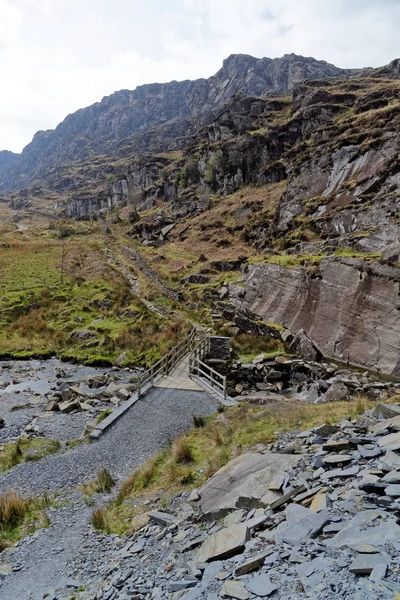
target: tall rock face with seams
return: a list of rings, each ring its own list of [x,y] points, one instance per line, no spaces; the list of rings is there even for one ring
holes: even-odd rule
[[[285,268],[275,264],[255,264],[250,266],[246,278],[245,288],[230,284],[230,301],[241,309],[247,309],[266,320],[280,324],[292,330],[304,329],[325,356],[339,361],[400,377],[400,268],[353,258],[330,257],[322,259],[318,267]]]
[[[123,90],[106,97],[100,102],[71,114],[54,130],[38,132],[20,155],[14,155],[12,167],[0,157],[0,191],[9,191],[26,185],[36,179],[43,177],[48,170],[96,155],[108,155],[116,151],[119,147],[129,145],[129,149],[136,152],[161,151],[182,146],[182,139],[194,130],[198,125],[210,122],[212,118],[212,111],[238,93],[254,96],[270,96],[286,94],[295,84],[307,78],[319,78],[351,75],[353,71],[338,68],[326,62],[291,54],[278,59],[258,58],[240,54],[231,56],[225,60],[221,69],[209,79],[143,85],[132,91]]]

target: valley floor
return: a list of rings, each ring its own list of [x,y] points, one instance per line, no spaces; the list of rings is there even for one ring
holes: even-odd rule
[[[118,481],[126,476],[191,426],[193,414],[208,415],[216,411],[218,402],[205,392],[182,391],[166,389],[154,389],[132,407],[129,412],[95,443],[81,445],[64,453],[46,457],[39,461],[24,463],[5,473],[0,479],[0,493],[13,488],[31,494],[39,494],[47,491],[53,494],[59,492],[60,507],[49,512],[52,525],[20,544],[13,554],[12,562],[19,570],[8,576],[0,590],[0,600],[28,600],[31,596],[35,598],[62,582],[62,578],[68,576],[68,564],[82,545],[87,542],[91,534],[88,525],[92,510],[84,504],[81,493],[76,491],[79,486],[89,482],[100,467],[107,467]]]

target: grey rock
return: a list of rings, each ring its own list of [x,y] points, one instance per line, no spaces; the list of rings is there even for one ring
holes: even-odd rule
[[[335,381],[329,388],[327,392],[324,395],[324,402],[337,402],[345,400],[349,397],[349,391],[346,385],[339,381]]]
[[[261,597],[265,597],[269,596],[279,588],[272,583],[268,575],[266,574],[262,574],[252,577],[251,580],[246,584],[246,589],[257,596]]]
[[[383,566],[387,567],[387,558],[380,554],[359,554],[352,563],[349,568],[350,572],[363,575],[368,575],[372,572],[375,567],[379,566]]]
[[[248,600],[250,597],[248,593],[244,587],[243,584],[237,581],[227,580],[224,584],[221,590],[221,596],[224,597],[233,598],[239,600]]]
[[[242,523],[225,528],[215,533],[206,539],[198,551],[196,557],[196,562],[208,562],[221,559],[229,558],[243,551],[246,543],[250,538],[249,530],[246,524]]]
[[[164,512],[158,511],[153,511],[155,512],[151,512],[147,513],[147,514],[151,521],[153,521],[161,525],[166,527],[171,525],[175,523],[176,519],[177,518],[172,515]]]
[[[390,450],[394,451],[396,450],[400,450],[400,432],[396,432],[379,438],[379,442],[378,442],[381,449],[386,450]]]
[[[199,505],[202,512],[209,518],[221,518],[237,508],[249,508],[267,506],[280,495],[268,489],[269,484],[276,475],[296,464],[300,458],[291,456],[268,453],[263,454],[255,453],[247,453],[239,456],[231,461],[214,475],[206,483],[199,491],[201,498]]]
[[[396,498],[399,498],[400,496],[400,484],[394,485],[389,485],[385,490],[386,495]]]
[[[285,511],[286,521],[277,526],[275,531],[271,532],[271,537],[277,542],[284,542],[292,544],[300,543],[310,538],[314,538],[331,519],[325,510],[318,513],[314,513],[308,509],[296,504],[290,504]]]
[[[235,573],[236,577],[244,575],[258,569],[264,562],[265,558],[273,552],[273,548],[260,554],[253,556],[247,560],[238,567],[236,568]]]
[[[360,511],[346,526],[331,539],[325,541],[326,545],[335,548],[343,548],[355,543],[360,544],[367,544],[375,546],[378,548],[386,543],[399,538],[400,532],[400,528],[397,524],[395,519],[391,519],[384,520],[385,514],[378,510]]]

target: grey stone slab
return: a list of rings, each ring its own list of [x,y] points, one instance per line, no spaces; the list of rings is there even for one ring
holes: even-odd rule
[[[379,442],[378,442],[381,449],[386,450],[390,450],[395,451],[400,449],[400,432],[396,432],[379,438]]]
[[[277,542],[286,542],[292,544],[302,543],[308,539],[315,537],[330,520],[328,511],[322,511],[318,513],[314,513],[308,509],[296,504],[291,504],[285,509],[286,521],[280,524],[272,534],[273,539]]]
[[[270,504],[269,507],[272,511],[278,508],[289,501],[291,499],[302,493],[306,490],[306,486],[305,485],[301,485],[300,487],[294,488],[290,490],[282,496]]]
[[[343,527],[343,529],[332,538],[325,541],[326,545],[335,548],[343,548],[353,544],[367,544],[375,546],[379,548],[389,541],[399,539],[400,535],[400,528],[397,524],[395,519],[391,519],[384,520],[385,514],[379,510],[368,510],[357,513],[349,523]]]
[[[376,583],[378,583],[386,576],[387,568],[387,564],[381,564],[374,567],[370,575],[370,580]]]
[[[198,551],[196,557],[196,562],[208,562],[220,559],[229,558],[244,551],[245,543],[250,539],[250,531],[245,523],[232,525],[217,532],[207,538]]]
[[[241,582],[229,580],[225,581],[221,591],[221,596],[224,597],[233,598],[237,600],[247,600],[250,598],[249,594]]]
[[[271,582],[270,577],[266,574],[260,574],[262,575],[257,575],[251,578],[249,582],[245,584],[246,589],[253,594],[259,597],[265,597],[269,596],[279,588]]]
[[[400,484],[400,471],[391,471],[387,473],[386,473],[382,479],[382,482],[384,482],[388,484]]]
[[[328,465],[345,464],[352,461],[353,459],[354,458],[350,455],[346,454],[331,454],[333,455],[324,456],[322,459],[323,464]]]
[[[389,497],[399,498],[400,496],[400,484],[395,484],[387,486],[385,491],[386,495],[391,496]]]
[[[151,521],[153,521],[163,526],[168,526],[174,523],[176,519],[174,516],[167,513],[162,512],[158,511],[154,511],[154,512],[147,513],[147,514]]]
[[[235,573],[236,576],[241,576],[251,572],[258,569],[264,562],[266,557],[272,554],[274,549],[272,548],[264,552],[256,555],[248,559],[238,567],[236,568]]]
[[[375,567],[380,566],[387,566],[388,561],[386,557],[380,554],[359,554],[354,560],[351,564],[349,568],[350,572],[355,574],[368,575],[372,572]]]
[[[400,470],[400,455],[397,454],[391,450],[387,450],[386,454],[385,455],[381,460],[382,468],[383,468],[388,471],[395,470]]]
[[[292,467],[298,462],[299,457],[270,453],[246,453],[232,460],[211,477],[199,491],[201,498],[199,505],[201,511],[208,518],[218,519],[225,516],[230,512],[238,508],[245,508],[249,509],[268,506],[273,500],[279,498],[279,494],[269,489],[270,484],[275,476]]]

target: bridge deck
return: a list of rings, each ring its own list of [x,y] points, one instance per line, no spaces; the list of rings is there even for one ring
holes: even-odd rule
[[[177,364],[170,374],[160,379],[154,386],[156,388],[161,388],[196,391],[205,391],[198,384],[189,377],[189,354]]]

